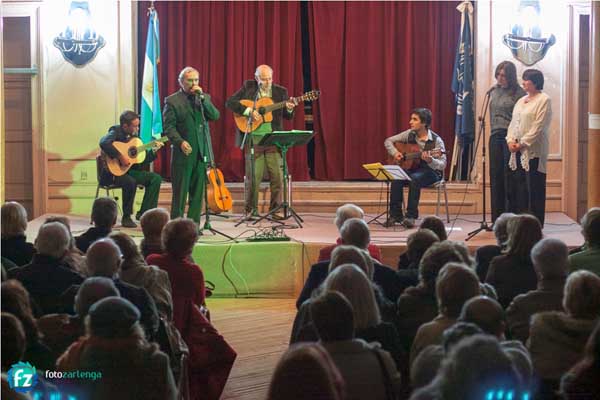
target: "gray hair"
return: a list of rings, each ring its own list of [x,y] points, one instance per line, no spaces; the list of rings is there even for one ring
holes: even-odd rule
[[[86,256],[87,268],[91,276],[100,276],[110,278],[115,277],[120,266],[122,254],[120,249],[112,239],[108,238],[103,238],[94,242],[88,249]]]
[[[568,314],[577,319],[595,319],[600,316],[600,277],[589,271],[583,270],[579,270],[569,275],[564,288],[563,307]]]
[[[63,257],[70,248],[71,241],[71,237],[68,230],[62,223],[56,222],[51,222],[42,225],[39,230],[38,235],[35,241],[35,248],[39,254],[48,256],[59,259]]]
[[[258,77],[260,74],[260,70],[264,68],[266,68],[271,72],[269,73],[273,74],[273,70],[270,66],[265,64],[258,65],[255,71],[255,77]]]
[[[1,208],[1,234],[2,238],[10,238],[24,234],[27,227],[27,211],[20,203],[11,201],[3,204]]]
[[[350,218],[344,222],[340,230],[340,234],[343,243],[349,245],[353,245],[361,249],[367,249],[370,242],[370,234],[368,226],[363,219],[355,218]]]
[[[567,276],[569,260],[568,262],[569,250],[565,243],[560,240],[552,238],[545,238],[535,244],[531,251],[531,256],[534,268],[539,278],[544,278],[548,279],[555,278],[561,278]]]
[[[80,286],[76,296],[74,306],[76,314],[81,317],[86,316],[91,306],[98,301],[104,298],[113,296],[120,297],[120,293],[111,279],[104,277],[89,277]]]
[[[332,252],[329,268],[329,272],[341,265],[350,263],[356,265],[363,270],[369,279],[372,279],[374,271],[373,261],[367,251],[358,248],[358,247],[350,245],[338,245]]]
[[[513,213],[507,212],[502,214],[495,220],[493,228],[494,234],[496,238],[498,245],[502,247],[505,246],[508,239],[508,221],[517,215]]]
[[[586,241],[588,245],[593,246],[600,246],[600,207],[593,207],[588,210],[581,220],[582,232]]]
[[[190,66],[185,66],[180,72],[178,78],[178,82],[180,83],[182,82],[184,77],[187,73],[194,72],[198,73],[199,74],[198,70]]]
[[[335,225],[337,226],[338,230],[340,230],[345,221],[352,218],[356,218],[363,219],[364,217],[364,212],[361,208],[354,204],[348,203],[339,207],[336,211],[336,216],[334,220]]]

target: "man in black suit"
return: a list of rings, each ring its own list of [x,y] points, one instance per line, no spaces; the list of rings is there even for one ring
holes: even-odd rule
[[[282,118],[293,119],[295,103],[291,101],[287,101],[285,108],[272,111],[273,118],[271,122],[264,122],[252,132],[251,138],[246,139],[251,140],[254,146],[254,180],[252,181],[250,147],[247,145],[246,156],[246,175],[247,181],[245,210],[247,214],[257,214],[258,190],[266,167],[269,176],[271,195],[270,210],[275,209],[281,202],[283,184],[282,175],[282,157],[280,151],[274,146],[257,146],[263,136],[268,133],[282,130]],[[255,121],[262,121],[263,117],[258,110],[241,104],[241,100],[258,100],[264,98],[270,98],[276,103],[290,99],[286,88],[273,83],[273,69],[267,65],[259,65],[255,72],[255,80],[248,80],[244,82],[243,86],[226,101],[225,106],[236,114],[248,117]],[[238,140],[241,144],[241,132],[239,132]]]

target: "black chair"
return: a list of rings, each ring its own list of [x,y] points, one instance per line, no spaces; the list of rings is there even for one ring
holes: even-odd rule
[[[120,214],[123,214],[119,204],[119,197],[114,194],[114,190],[122,188],[118,185],[112,183],[107,185],[101,183],[101,179],[102,171],[106,169],[105,162],[102,154],[98,154],[96,158],[96,170],[97,186],[94,200],[98,198],[101,189],[106,191],[106,197],[111,197],[117,202],[117,206]],[[109,192],[113,191],[112,197]],[[89,222],[92,223],[92,221]]]

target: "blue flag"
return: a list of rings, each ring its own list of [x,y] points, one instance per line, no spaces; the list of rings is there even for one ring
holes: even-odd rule
[[[149,19],[143,75],[142,90],[140,137],[144,144],[160,136],[163,130],[161,113],[158,81],[157,66],[159,59],[160,48],[159,41],[159,23],[157,14],[155,10],[151,8]]]
[[[473,63],[471,23],[472,19],[473,7],[470,1],[464,1],[456,8],[461,14],[461,32],[456,52],[454,66],[454,71],[452,83],[452,90],[455,95],[456,106],[455,127],[455,134],[459,142],[462,146],[467,145],[473,142],[475,134],[475,129],[473,91]]]

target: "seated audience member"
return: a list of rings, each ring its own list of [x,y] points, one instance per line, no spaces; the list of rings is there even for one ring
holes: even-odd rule
[[[16,202],[7,202],[1,206],[1,251],[2,257],[8,259],[18,266],[28,264],[31,260],[35,252],[33,244],[27,242],[25,233],[27,226],[27,213],[24,207],[20,204]]]
[[[84,320],[88,313],[90,307],[96,302],[106,297],[119,296],[121,295],[112,280],[104,277],[92,277],[86,279],[80,286],[76,296],[74,305],[75,315],[63,314],[49,314],[42,317],[37,321],[38,327],[44,338],[44,342],[50,347],[56,360],[72,343],[85,334]]]
[[[497,292],[498,302],[506,309],[516,296],[537,288],[537,277],[531,261],[530,252],[534,245],[542,239],[542,228],[536,217],[527,214],[523,214],[510,219],[508,245],[505,253],[496,257],[491,261],[485,282],[493,286]]]
[[[58,371],[98,371],[102,373],[102,379],[79,381],[75,383],[81,384],[89,399],[150,399],[165,400],[177,398],[177,391],[167,356],[158,350],[157,345],[147,342],[139,321],[140,313],[136,306],[127,300],[119,297],[107,297],[94,304],[89,310],[87,329],[87,334],[70,346],[57,362]]]
[[[141,316],[140,322],[145,330],[146,337],[149,341],[153,341],[159,325],[159,318],[155,303],[153,299],[143,287],[135,286],[125,282],[118,277],[122,254],[119,248],[112,239],[106,238],[102,238],[93,243],[89,248],[86,255],[86,262],[88,271],[91,277],[103,277],[111,279],[113,281],[121,296],[135,305],[140,312]],[[64,294],[63,299],[65,306],[69,313],[73,313],[75,295],[79,289],[79,285],[70,287]]]
[[[432,400],[436,399],[453,400],[478,400],[492,398],[506,398],[521,399],[526,390],[523,386],[510,358],[505,353],[496,339],[488,335],[481,335],[477,334],[462,340],[453,348],[443,362],[439,372],[434,380],[430,384],[415,391],[409,399],[414,400]],[[497,392],[502,390],[502,396]],[[492,392],[493,397],[489,397]]]
[[[314,291],[318,289],[322,284],[330,271],[340,265],[349,263],[359,265],[372,281],[374,267],[372,258],[365,256],[362,250],[355,246],[349,245],[339,245],[332,252],[330,261],[318,263],[312,266],[310,271],[295,305],[299,309],[301,305],[313,295]]]
[[[495,300],[486,296],[477,296],[467,301],[462,308],[461,314],[458,320],[462,322],[472,323],[478,326],[487,334],[495,336],[500,342],[502,347],[513,362],[523,382],[529,387],[531,383],[533,367],[528,351],[521,342],[514,340],[506,340],[505,334],[506,328],[506,320],[504,310],[500,304]]]
[[[24,328],[26,343],[23,359],[30,362],[35,366],[41,370],[47,370],[53,368],[55,360],[52,356],[50,349],[43,343],[37,324],[32,312],[29,295],[24,287],[17,281],[13,280],[9,280],[1,284],[1,310],[15,316],[20,321]],[[3,345],[2,354],[2,358],[4,358],[4,350],[6,349]]]
[[[511,303],[506,312],[508,328],[512,338],[525,343],[529,337],[530,323],[531,318],[534,314],[545,311],[562,311],[563,296],[568,266],[568,248],[561,240],[550,238],[546,238],[537,243],[530,252],[534,268],[538,278],[537,289],[528,292],[517,296]]]
[[[418,268],[422,257],[428,248],[435,243],[440,241],[436,234],[431,230],[424,228],[420,228],[417,231],[410,234],[407,239],[407,250],[400,258],[405,255],[408,264],[404,267],[400,267],[400,261],[396,272],[400,281],[400,294],[408,287],[418,285]]]
[[[493,226],[493,230],[496,240],[497,245],[487,245],[479,247],[475,252],[476,268],[476,272],[481,282],[485,281],[489,267],[489,265],[493,258],[502,254],[502,251],[506,249],[508,238],[508,221],[517,215],[513,213],[502,213],[496,220]]]
[[[582,270],[588,270],[600,276],[600,207],[593,207],[582,218],[581,223],[582,231],[585,241],[584,247],[582,251],[569,256],[570,267],[570,271]]]
[[[77,248],[84,253],[86,253],[91,244],[97,240],[106,237],[111,232],[113,227],[116,223],[118,214],[118,209],[116,201],[109,197],[100,197],[95,199],[92,209],[91,219],[94,226],[75,239]]]
[[[542,382],[540,391],[542,399],[551,396],[558,388],[559,378],[576,364],[583,353],[584,347],[591,333],[600,319],[600,277],[588,271],[577,271],[568,276],[564,291],[563,305],[565,312],[544,312],[534,315],[532,319],[528,344],[535,370]]]
[[[161,235],[164,227],[168,222],[170,218],[169,212],[163,208],[154,208],[144,212],[140,220],[140,223],[144,237],[140,244],[141,252],[145,259],[151,254],[162,254],[163,252]]]
[[[364,213],[361,208],[353,204],[344,204],[337,209],[334,222],[339,232],[341,228],[346,220],[353,218],[364,219]],[[319,254],[318,262],[330,260],[333,249],[342,243],[342,239],[340,236],[335,244],[324,247],[320,249]],[[380,250],[376,245],[369,242],[367,249],[370,255],[379,262],[381,262],[381,254]]]
[[[561,391],[565,400],[600,399],[600,369],[600,321],[590,336],[585,347],[583,355],[579,362],[563,375],[561,382]]]
[[[423,349],[415,359],[412,364],[410,369],[411,381],[411,386],[413,390],[423,387],[431,383],[435,378],[444,359],[450,352],[462,339],[478,334],[485,333],[475,324],[463,322],[458,322],[445,330],[443,336],[441,345],[430,345]]]
[[[447,240],[447,234],[444,223],[439,217],[435,216],[426,216],[422,221],[418,229],[428,229],[435,233],[439,241]],[[410,268],[411,261],[408,256],[408,250],[400,255],[398,263],[398,270],[406,269]]]
[[[268,390],[267,400],[306,400],[310,399],[327,400],[342,400],[346,399],[343,380],[340,373],[325,349],[321,345],[314,343],[302,343],[290,347],[283,355],[276,366]]]
[[[380,349],[378,344],[369,344],[361,339],[356,339],[354,335],[354,319],[352,306],[346,298],[339,292],[331,291],[312,299],[310,306],[310,312],[320,343],[327,351],[346,382],[347,399],[379,399],[384,400],[397,397],[400,391],[401,377],[393,360],[387,352]],[[390,388],[393,393],[388,393]]]
[[[434,243],[424,254],[419,265],[419,281],[418,285],[407,288],[399,298],[397,303],[398,307],[396,325],[403,347],[407,353],[410,351],[414,338],[419,327],[424,324],[434,319],[438,313],[438,307],[435,290],[436,282],[440,270],[447,262],[464,262],[464,257],[457,249],[454,243],[445,240],[444,242]]]
[[[422,350],[429,345],[440,344],[442,340],[444,330],[455,323],[461,311],[463,305],[467,300],[480,294],[480,288],[478,279],[475,273],[464,264],[456,263],[452,262],[445,265],[440,271],[436,281],[436,295],[439,313],[432,321],[426,323],[419,327],[412,345],[410,356],[411,363]]]
[[[67,254],[63,258],[63,262],[66,266],[75,271],[83,275],[86,275],[85,268],[85,259],[84,255],[76,246],[75,239],[72,235],[69,218],[65,216],[52,216],[47,218],[44,223],[58,222],[64,225],[67,229],[69,233],[70,241],[69,248]]]
[[[34,304],[34,310],[40,310],[41,315],[52,313],[62,312],[61,294],[70,287],[81,283],[84,278],[78,273],[66,267],[61,259],[67,254],[70,244],[70,236],[64,225],[58,222],[50,222],[40,227],[35,243],[37,251],[30,264],[9,271],[9,277],[19,280],[27,290]]]
[[[119,278],[123,281],[132,285],[145,288],[154,300],[159,314],[167,320],[171,320],[173,307],[172,303],[171,288],[168,273],[153,265],[146,264],[145,260],[136,244],[130,236],[122,232],[113,232],[109,236],[117,245],[120,249],[123,258],[120,265]]]

